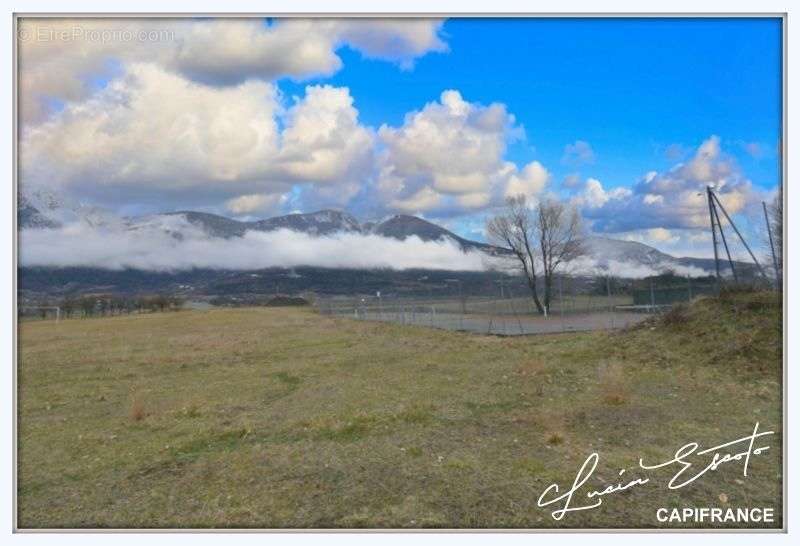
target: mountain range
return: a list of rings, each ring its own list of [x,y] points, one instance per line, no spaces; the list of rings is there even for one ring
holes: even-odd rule
[[[181,211],[134,217],[118,217],[99,208],[67,202],[46,191],[20,194],[18,206],[18,225],[20,230],[34,230],[59,227],[76,221],[93,226],[117,229],[129,232],[159,230],[177,239],[184,237],[188,229],[201,230],[207,237],[227,240],[243,237],[248,231],[267,232],[284,229],[307,234],[313,237],[322,237],[345,233],[371,235],[399,240],[416,237],[423,241],[450,241],[466,252],[478,251],[490,256],[508,255],[508,250],[462,237],[436,224],[415,216],[407,215],[396,215],[374,222],[362,222],[347,212],[328,209],[310,213],[296,213],[259,220],[243,221],[205,212]],[[582,263],[589,264],[594,273],[604,270],[613,275],[634,277],[670,271],[698,276],[713,273],[714,261],[710,259],[683,257],[675,257],[642,243],[591,235],[584,240],[587,253]],[[742,269],[747,269],[750,264],[741,264]]]

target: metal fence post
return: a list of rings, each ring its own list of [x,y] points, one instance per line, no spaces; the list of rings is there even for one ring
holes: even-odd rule
[[[559,278],[559,305],[561,324],[562,332],[566,331],[565,330],[564,319],[564,307],[563,292],[563,288],[562,284],[563,276],[559,275],[558,280]]]
[[[510,286],[508,286],[507,291],[509,298],[509,303],[513,314],[518,324],[520,331],[521,336],[525,333],[519,316],[517,312],[513,301],[513,297]]]
[[[508,331],[507,330],[507,318],[508,314],[507,312],[503,312],[503,331],[504,335],[507,335]],[[500,285],[501,289],[501,301],[505,300],[505,296],[502,281]]]
[[[655,297],[653,283],[652,278],[649,282],[650,286],[651,312],[651,313],[655,313]]]

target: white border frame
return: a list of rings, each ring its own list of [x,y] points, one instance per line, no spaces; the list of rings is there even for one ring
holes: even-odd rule
[[[787,206],[794,208],[794,193],[789,187],[788,166],[795,155],[789,130],[792,111],[789,107],[789,88],[800,70],[794,70],[797,56],[792,53],[791,28],[792,5],[787,1],[760,1],[675,0],[671,2],[656,0],[646,5],[629,0],[607,0],[601,4],[583,0],[560,0],[552,7],[505,0],[482,2],[474,0],[386,0],[378,10],[375,3],[362,0],[342,0],[332,3],[316,0],[274,1],[267,4],[246,0],[229,0],[221,5],[214,5],[208,0],[196,0],[190,4],[169,0],[122,0],[111,5],[95,0],[74,0],[68,4],[52,1],[16,2],[19,15],[115,16],[120,15],[158,16],[203,14],[233,16],[290,15],[409,16],[640,16],[772,16],[784,14],[784,70],[783,169]],[[12,221],[1,244],[11,263],[0,271],[11,290],[3,293],[3,302],[10,318],[9,327],[3,329],[0,344],[11,358],[6,388],[12,391],[7,399],[12,406],[2,421],[3,438],[13,438],[3,451],[3,490],[12,492],[12,496],[2,496],[2,506],[10,519],[9,532],[16,528],[14,461],[16,442],[13,436],[16,404],[15,380],[16,346],[16,254],[15,183],[13,189],[0,194],[0,200]],[[789,427],[796,420],[798,404],[786,394],[798,391],[796,376],[788,373],[798,343],[787,335],[791,311],[797,308],[797,299],[789,288],[784,293],[784,449],[784,529],[796,529],[799,519],[788,510],[798,490],[798,480],[789,467],[791,453],[797,453],[797,437]],[[598,533],[591,540],[639,543],[642,538],[636,532],[648,532],[647,541],[674,541],[673,533],[686,531],[553,531],[521,530],[516,532],[537,534],[533,537],[499,531],[490,531],[492,538],[511,542],[536,540],[558,534],[561,540],[584,540],[581,534]],[[4,87],[3,119],[7,128],[2,139],[11,153],[3,155],[7,173],[16,167],[14,100],[11,87]],[[296,532],[287,531],[268,536],[270,541],[293,542],[318,539],[340,543],[374,539],[368,534]],[[469,543],[481,539],[485,531],[455,530],[459,535],[448,537],[423,531],[411,533],[400,531],[382,535],[380,540],[391,542],[404,539],[440,541],[448,538]],[[57,538],[82,544],[108,540],[107,535],[81,532],[70,534],[30,534],[26,532],[13,537],[38,543]],[[757,531],[726,531],[724,541],[731,543],[741,543],[788,540],[788,533],[766,535]],[[8,16],[3,21],[4,33],[12,42],[12,56],[2,56],[5,73],[15,74],[16,41],[14,31],[13,11],[9,8]],[[786,254],[784,278],[787,284],[793,267],[795,230],[787,214],[784,228],[789,241]],[[203,543],[220,538],[230,539],[232,532],[221,534],[193,534],[191,540]],[[681,541],[708,541],[707,534],[719,531],[707,530],[681,536]],[[155,531],[147,539],[162,541],[186,538],[169,532]],[[141,540],[135,533],[114,536],[115,541]],[[239,533],[237,540],[262,540],[266,537]],[[566,536],[564,532],[581,533]]]

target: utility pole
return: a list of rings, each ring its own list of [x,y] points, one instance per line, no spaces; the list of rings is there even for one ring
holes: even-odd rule
[[[710,187],[707,187],[707,193],[709,212],[712,234],[715,268],[717,284],[719,284],[721,280],[720,274],[718,250],[718,244],[716,235],[715,218],[713,207],[713,200]]]
[[[710,194],[716,202],[716,203],[723,213],[729,223],[742,243],[745,247],[757,268],[763,277],[767,280],[767,277],[763,269],[752,251],[742,235],[717,196],[709,188]]]
[[[466,312],[466,301],[464,297],[462,283],[462,279],[445,279],[445,283],[450,284],[457,284],[458,288],[458,294],[461,312],[460,315],[460,326],[463,331],[463,317]]]
[[[724,247],[730,268],[734,279],[734,283],[738,283],[738,276],[732,258],[724,231],[720,220],[719,213],[715,205],[713,208],[716,219],[717,225],[719,229],[720,237],[723,243],[723,247]]]
[[[762,200],[762,205],[765,218],[766,226],[768,235],[775,274],[775,279],[776,289],[779,285],[780,281],[780,274],[777,261],[774,245],[771,226],[767,208],[766,203]]]
[[[719,230],[719,234],[724,246],[735,284],[738,283],[738,278],[734,264],[721,223],[715,202],[716,197],[713,193],[711,187],[707,187],[707,191],[708,195],[712,226],[712,234],[714,239],[715,251],[715,262],[718,279],[719,277],[719,271],[717,247],[715,225]]]

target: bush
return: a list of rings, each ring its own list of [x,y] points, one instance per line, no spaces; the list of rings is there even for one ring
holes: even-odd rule
[[[265,305],[269,307],[299,306],[305,306],[310,304],[305,298],[293,296],[275,296],[267,301]]]
[[[686,323],[689,317],[688,312],[688,305],[683,303],[679,303],[673,305],[662,317],[661,321],[666,326],[675,327],[683,325]]]

